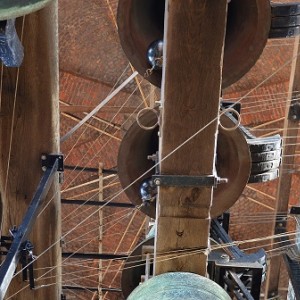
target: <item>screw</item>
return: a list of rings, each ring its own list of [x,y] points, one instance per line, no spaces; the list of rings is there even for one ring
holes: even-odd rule
[[[42,172],[43,170],[45,172],[47,169],[46,165],[45,167],[44,165],[42,168]]]
[[[155,185],[160,186],[161,182],[161,180],[157,178],[157,179],[154,180]]]
[[[42,155],[41,158],[42,160],[46,160],[47,158],[47,156],[46,155]]]
[[[228,179],[226,178],[222,178],[218,177],[217,180],[217,184],[228,183]]]

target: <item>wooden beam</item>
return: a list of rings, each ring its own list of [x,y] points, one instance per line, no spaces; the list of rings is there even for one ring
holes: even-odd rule
[[[221,71],[227,14],[227,0],[194,0],[186,1],[166,0],[164,44],[162,100],[162,117],[160,157],[161,161],[160,169],[162,175],[179,175],[198,176],[215,174],[216,133],[218,124],[219,102],[221,87]],[[189,188],[160,186],[159,191],[157,217],[157,232],[155,260],[155,275],[171,271],[186,271],[202,275],[206,275],[207,253],[209,238],[210,216],[210,209],[212,198],[212,187],[197,187]],[[204,127],[206,128],[168,158],[166,158],[171,152]],[[197,254],[189,255],[180,255],[176,251],[189,251],[193,249],[199,250]],[[165,254],[170,252],[174,253],[166,258]]]
[[[92,129],[97,131],[98,132],[116,140],[121,141],[121,139],[103,130],[99,129],[99,128],[88,123],[85,123],[84,126],[85,126]],[[62,113],[63,116],[77,122],[77,123],[81,121],[81,119],[70,114],[64,113]]]
[[[287,100],[285,122],[284,120],[283,143],[283,155],[277,192],[276,205],[275,210],[276,214],[281,214],[288,213],[288,206],[291,192],[292,174],[283,171],[286,165],[290,165],[294,164],[294,155],[296,151],[296,147],[298,132],[297,121],[289,119],[289,115],[290,105],[292,105],[296,98],[299,98],[300,82],[300,59],[298,58],[299,48],[299,37],[295,37],[293,57],[296,57],[292,64],[291,74],[290,77],[289,96]],[[267,275],[266,286],[265,299],[269,299],[269,298],[278,296],[278,289],[281,266],[281,256],[273,256],[270,261]],[[274,233],[276,234],[281,221],[274,221]],[[276,244],[274,244],[272,248],[276,248]],[[273,240],[272,243],[277,242]]]
[[[1,110],[7,114],[0,118],[1,137],[0,158],[0,178],[1,196],[3,204],[3,215],[1,233],[5,235],[9,235],[9,230],[15,225],[19,225],[26,211],[43,173],[41,169],[40,159],[42,153],[59,153],[59,120],[58,67],[58,42],[57,1],[53,0],[46,8],[25,17],[23,42],[25,57],[22,65],[19,70],[4,68],[3,78]],[[17,275],[13,280],[8,290],[7,297],[17,294],[13,299],[31,300],[50,299],[58,300],[61,296],[61,248],[58,242],[61,237],[61,215],[58,177],[56,177],[45,201],[48,206],[37,219],[32,233],[29,239],[34,245],[34,254],[38,255],[48,249],[43,255],[34,262],[35,279],[44,274],[46,268],[53,267],[52,271],[48,273],[47,280],[40,279],[37,284],[46,285],[48,287],[34,290],[22,289],[29,284],[22,281],[22,274]],[[19,33],[23,30],[22,18],[18,18],[17,23],[17,29]]]
[[[107,125],[116,129],[120,130],[122,128],[117,124],[115,124],[109,121],[103,119],[96,116],[94,116],[91,118]],[[60,103],[64,104],[65,109],[67,106],[71,111],[73,107],[74,109],[73,105],[71,105],[61,100],[60,99]],[[92,108],[87,111],[80,111],[82,112],[86,115],[88,114],[86,113],[94,109],[94,107],[90,107]],[[62,113],[62,108],[60,105],[60,110]],[[86,106],[78,106],[81,107],[88,107]],[[76,109],[76,106],[75,107]]]
[[[103,113],[105,114],[109,113],[111,114],[115,114],[119,112],[120,110],[120,113],[132,114],[136,114],[138,112],[136,107],[130,107],[112,106],[105,106],[97,113],[99,114]],[[71,106],[64,105],[60,105],[60,112],[71,113],[76,113],[89,112],[94,108],[93,106],[81,105],[69,105]]]

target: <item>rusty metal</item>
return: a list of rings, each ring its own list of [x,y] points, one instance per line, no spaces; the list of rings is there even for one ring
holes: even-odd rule
[[[6,20],[19,17],[33,12],[43,8],[44,7],[52,1],[53,0],[1,0],[0,3],[0,20]]]
[[[237,201],[248,181],[251,167],[251,158],[249,148],[243,133],[239,130],[229,131],[219,128],[219,132],[217,146],[217,162],[216,164],[217,176],[228,179],[228,183],[219,184],[214,190],[213,203],[211,210],[211,214],[212,218],[219,216],[233,205]],[[154,162],[147,157],[155,154],[158,148],[158,130],[157,128],[150,131],[142,130],[135,121],[124,137],[120,146],[118,157],[118,171],[120,182],[126,194],[131,202],[137,205],[143,204],[139,194],[140,187],[143,181],[155,174]],[[141,210],[150,217],[155,218],[155,200],[147,205],[142,206]],[[141,118],[141,122],[147,126],[157,121],[153,113],[145,113]],[[225,114],[221,118],[222,124],[226,127],[231,127],[235,124]],[[201,156],[194,159],[203,159]]]
[[[238,80],[250,70],[260,56],[264,48],[268,38],[271,20],[271,9],[269,0],[230,0],[228,7],[228,19],[224,57],[223,82],[223,88],[227,87]],[[134,67],[140,74],[144,75],[147,69],[152,68],[147,59],[147,52],[151,44],[156,41],[163,39],[165,1],[157,0],[120,0],[118,8],[118,25],[120,40],[125,53]],[[161,83],[161,70],[153,70],[152,74],[147,79],[153,84],[160,87]]]

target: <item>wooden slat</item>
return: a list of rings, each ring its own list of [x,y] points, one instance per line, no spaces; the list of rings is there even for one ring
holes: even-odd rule
[[[163,61],[164,65],[162,96],[163,106],[160,153],[162,174],[183,175],[210,175],[214,173],[216,145],[217,117],[219,109],[219,101],[221,85],[221,70],[223,55],[223,48],[227,14],[227,0],[195,0],[183,1],[169,0],[166,5],[165,24],[165,44]],[[160,187],[157,219],[158,225],[157,229],[156,252],[155,275],[171,271],[185,271],[205,275],[207,258],[205,253],[185,256],[174,253],[164,261],[164,254],[170,251],[179,251],[193,248],[206,250],[208,246],[212,187],[191,188],[169,187]],[[162,160],[172,151],[210,122],[209,126],[176,152],[169,158]]]

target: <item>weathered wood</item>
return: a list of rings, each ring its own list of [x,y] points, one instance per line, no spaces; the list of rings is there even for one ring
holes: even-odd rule
[[[57,153],[59,149],[59,120],[58,85],[57,1],[53,1],[51,5],[36,13],[29,15],[25,17],[23,43],[25,50],[25,56],[24,61],[19,71],[19,79],[17,86],[15,109],[15,114],[13,114],[14,102],[18,70],[4,68],[1,108],[3,115],[0,119],[1,144],[0,149],[0,183],[3,206],[2,233],[7,235],[10,228],[15,225],[19,226],[36,189],[42,175],[40,159],[42,153]],[[7,295],[12,295],[20,291],[17,295],[9,299],[33,300],[38,299],[60,299],[61,290],[60,279],[61,252],[60,245],[58,242],[34,263],[35,273],[35,279],[46,273],[44,268],[55,267],[52,271],[47,274],[47,279],[36,280],[36,286],[45,285],[49,286],[35,290],[26,289],[19,291],[29,283],[23,283],[21,274],[17,275],[13,280],[8,291]],[[50,203],[44,212],[37,219],[30,239],[34,246],[34,254],[38,255],[60,239],[61,233],[61,223],[58,175],[44,203]],[[22,18],[17,21],[18,32],[21,32]],[[9,138],[12,130],[12,140]],[[9,157],[10,147],[11,141],[11,154]]]
[[[291,193],[292,174],[284,171],[285,166],[290,166],[294,164],[295,155],[297,144],[297,137],[299,133],[298,126],[297,127],[298,121],[289,119],[289,112],[290,106],[295,100],[292,99],[299,99],[300,81],[300,59],[298,58],[299,50],[299,36],[295,40],[294,53],[293,57],[296,57],[292,64],[289,90],[286,107],[286,114],[284,124],[283,137],[283,156],[281,165],[280,174],[277,192],[275,212],[277,214],[283,214],[288,213],[288,206]],[[280,276],[281,264],[282,260],[281,256],[275,256],[271,258],[269,265],[266,282],[266,286],[265,299],[277,296]],[[276,222],[274,219],[274,232],[276,235],[280,220]],[[273,244],[278,240],[272,240],[272,246],[273,250],[281,244]]]
[[[215,174],[214,166],[215,162],[217,122],[221,84],[221,77],[224,39],[227,15],[227,0],[196,0],[182,1],[170,0],[166,2],[165,23],[165,44],[163,61],[164,65],[163,75],[162,98],[163,103],[160,153],[162,174],[199,176]],[[156,252],[155,275],[171,271],[183,271],[192,272],[202,275],[206,274],[207,249],[209,241],[210,210],[212,198],[212,187],[183,188],[177,187],[160,187],[157,215],[157,229]],[[164,160],[172,151],[183,143],[203,127],[207,127],[168,158]],[[198,249],[197,254],[184,254],[176,251]],[[172,255],[164,256],[171,251]]]

